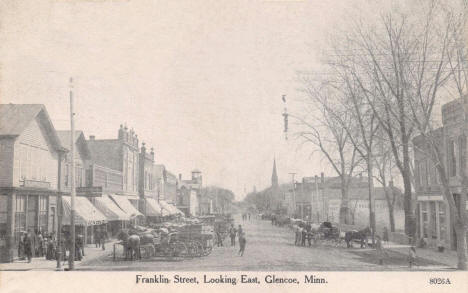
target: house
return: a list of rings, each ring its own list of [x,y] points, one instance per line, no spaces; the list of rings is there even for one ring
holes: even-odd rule
[[[422,135],[413,138],[413,143],[415,151],[414,161],[415,171],[415,185],[417,200],[416,218],[417,226],[417,237],[425,239],[429,246],[435,247],[441,245],[448,248],[455,249],[457,244],[456,237],[451,218],[451,214],[449,206],[443,194],[439,175],[428,153],[429,148],[427,142]],[[442,105],[442,126],[431,133],[432,138],[442,151],[442,159],[447,174],[452,195],[459,210],[468,210],[468,205],[464,207],[461,204],[461,194],[463,193],[461,172],[467,172],[466,153],[467,149],[466,136],[467,122],[465,119],[465,113],[468,109],[461,98]]]
[[[59,170],[62,159],[67,151],[62,145],[44,105],[36,104],[1,104],[0,109],[0,257],[2,261],[12,261],[17,254],[21,231],[40,231],[44,233],[57,233],[57,199],[59,184]]]

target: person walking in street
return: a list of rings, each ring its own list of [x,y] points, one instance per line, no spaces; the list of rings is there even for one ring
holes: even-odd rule
[[[375,246],[377,254],[379,265],[383,265],[384,263],[384,254],[385,254],[381,238],[379,237],[381,236],[376,236],[376,242]]]
[[[108,237],[107,232],[105,229],[102,229],[100,235],[100,241],[102,246],[102,250],[105,250],[105,243]]]
[[[217,242],[217,246],[220,247],[224,246],[223,245],[223,242],[222,237],[220,231],[216,231]]]
[[[238,225],[237,234],[238,234],[238,238],[240,238],[241,234],[242,236],[243,230],[241,225]]]
[[[229,233],[231,241],[231,246],[235,246],[235,240],[237,232],[236,227],[235,229],[234,224],[231,224],[231,226],[229,230]]]
[[[101,245],[101,236],[100,232],[96,226],[94,233],[94,237],[96,248],[99,248]]]
[[[305,227],[302,228],[301,239],[301,246],[305,246],[306,240],[307,231]]]
[[[18,248],[18,257],[21,261],[22,260],[25,258],[25,254],[24,245],[25,236],[23,232],[20,232]]]
[[[409,253],[408,258],[409,266],[410,270],[416,263],[416,257],[417,259],[416,252],[416,248],[413,246],[412,245],[409,249]]]
[[[25,235],[24,242],[24,251],[25,255],[27,258],[29,263],[31,263],[32,259],[32,255],[33,245],[32,236],[30,231],[27,231],[29,232]]]
[[[44,239],[41,231],[39,231],[37,235],[37,245],[38,247],[37,256],[40,257],[44,256]]]
[[[389,240],[389,235],[387,227],[384,227],[383,232],[383,240],[386,244]]]
[[[246,239],[245,234],[246,233],[242,232],[239,235],[239,244],[240,248],[239,252],[239,256],[243,256],[245,250],[246,244]]]

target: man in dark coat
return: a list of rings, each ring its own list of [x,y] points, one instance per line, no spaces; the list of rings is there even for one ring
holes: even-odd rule
[[[32,253],[33,248],[33,244],[32,237],[30,231],[28,231],[24,238],[24,251],[26,257],[27,257],[29,264],[32,260],[32,256],[33,252]]]
[[[235,239],[237,232],[236,227],[235,229],[234,224],[231,224],[231,226],[229,230],[229,233],[231,241],[231,246],[235,246]]]
[[[239,234],[239,244],[240,248],[239,253],[240,256],[243,256],[245,250],[246,244],[246,240],[245,233],[241,231]]]

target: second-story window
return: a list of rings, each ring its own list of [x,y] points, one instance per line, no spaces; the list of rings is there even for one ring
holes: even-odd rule
[[[459,156],[458,154],[459,161],[459,165],[460,175],[463,175],[466,171],[466,153],[465,155],[466,149],[466,136],[462,135],[461,135],[458,140],[458,150]]]
[[[457,164],[455,148],[455,142],[452,140],[450,140],[448,144],[448,155],[449,173],[450,177],[453,177],[457,175]]]

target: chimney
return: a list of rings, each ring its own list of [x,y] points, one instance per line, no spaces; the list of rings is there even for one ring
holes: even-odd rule
[[[142,142],[141,153],[143,154],[143,158],[146,154],[146,151],[145,142]]]
[[[118,133],[118,138],[119,140],[123,140],[124,138],[124,129],[122,124],[120,124],[120,127]]]
[[[95,136],[94,135],[90,135],[89,138],[89,140],[94,141],[95,140]]]

